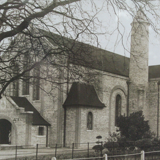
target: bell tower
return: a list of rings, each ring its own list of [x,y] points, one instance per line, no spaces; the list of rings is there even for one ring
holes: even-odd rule
[[[148,86],[148,62],[149,42],[149,24],[145,15],[141,7],[138,11],[131,24],[132,28],[131,33],[131,40],[130,57],[129,76],[130,80],[129,87],[129,113],[130,113],[141,110],[144,111],[146,104],[146,94]]]

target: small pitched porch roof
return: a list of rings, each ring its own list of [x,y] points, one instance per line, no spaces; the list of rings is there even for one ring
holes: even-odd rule
[[[20,107],[22,107],[26,110],[24,111],[33,111],[33,121],[32,125],[38,125],[51,126],[40,114],[35,108],[27,99],[28,98],[22,97],[15,97],[11,96],[12,100]]]
[[[91,107],[102,108],[106,106],[100,101],[94,88],[93,85],[86,84],[84,83],[74,82],[72,85],[66,100],[65,101],[63,105],[64,107],[71,106],[77,107],[78,106],[82,106]]]

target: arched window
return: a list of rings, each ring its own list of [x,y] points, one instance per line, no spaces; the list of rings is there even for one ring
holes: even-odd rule
[[[23,77],[23,83],[22,94],[25,95],[29,95],[29,84],[30,72],[29,71],[25,73]],[[29,57],[27,53],[24,57],[23,70],[26,71],[24,70],[28,69],[29,65]]]
[[[34,69],[33,73],[34,71],[33,75],[34,73],[33,86],[33,100],[39,100],[40,98],[40,67],[39,66],[35,68]]]
[[[19,81],[18,80],[14,80],[12,83],[12,95],[15,96],[19,96]],[[19,67],[17,63],[14,61],[13,60],[10,64],[11,69],[12,73],[12,75],[14,78],[17,74],[18,76],[19,71]]]
[[[119,116],[120,118],[121,112],[121,96],[119,95],[116,96],[116,100],[115,113],[115,125],[117,125],[117,120]]]
[[[88,130],[92,130],[93,128],[93,116],[92,112],[89,112],[87,116],[87,128]]]

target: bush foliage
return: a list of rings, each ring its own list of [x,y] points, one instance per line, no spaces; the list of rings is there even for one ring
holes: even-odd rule
[[[139,112],[135,112],[131,114],[129,114],[131,115],[127,117],[123,116],[120,116],[117,121],[117,128],[118,126],[121,132],[121,136],[123,137],[124,136],[127,140],[132,141],[141,140],[139,139],[147,138],[151,138],[152,134],[151,135],[150,128],[148,122],[149,121],[146,121],[143,115],[143,112],[141,111],[137,111]]]
[[[154,133],[150,131],[150,128],[148,123],[145,119],[142,111],[138,111],[131,114],[127,117],[123,116],[120,116],[117,121],[117,127],[116,132],[110,133],[110,137],[109,137],[107,142],[105,143],[104,144],[104,148],[107,148],[107,153],[111,154],[132,153],[139,152],[142,150],[148,151],[155,150],[159,150],[160,148],[160,140],[156,138]]]

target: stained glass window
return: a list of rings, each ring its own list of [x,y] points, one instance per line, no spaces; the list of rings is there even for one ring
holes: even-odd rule
[[[116,100],[115,113],[115,125],[117,125],[117,120],[119,116],[120,118],[121,112],[121,96],[119,95],[116,96]]]
[[[88,130],[92,130],[93,128],[93,116],[92,112],[89,112],[87,116],[87,128]]]
[[[12,91],[13,95],[14,96],[19,96],[19,81],[18,80],[14,80],[12,83],[12,87],[13,93]],[[12,72],[12,76],[15,77],[19,72],[19,68],[18,64],[14,61],[12,61],[10,65],[11,67]]]
[[[39,100],[40,98],[40,70],[39,66],[35,68],[34,71],[33,87],[33,100]]]
[[[23,77],[23,83],[22,94],[25,95],[29,95],[29,80],[30,72],[29,71],[25,73]],[[23,70],[26,71],[24,70],[28,69],[29,63],[29,59],[28,55],[25,55],[24,60]]]

